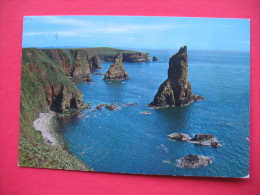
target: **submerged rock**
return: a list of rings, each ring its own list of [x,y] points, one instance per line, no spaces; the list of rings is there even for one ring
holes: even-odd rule
[[[105,73],[95,73],[93,74],[98,76],[99,75],[105,75]]]
[[[151,114],[151,112],[149,111],[143,111],[139,113],[146,115]]]
[[[180,133],[173,133],[167,136],[170,137],[172,139],[180,141],[188,141],[192,138],[189,137],[189,135]]]
[[[211,163],[212,163],[211,159],[208,157],[200,155],[196,155],[191,154],[187,155],[183,157],[179,160],[179,162],[178,166],[185,168],[197,168],[202,166],[206,166]]]
[[[198,95],[194,95],[191,89],[191,85],[189,81],[188,80],[188,65],[187,58],[188,60],[187,51],[187,47],[186,46],[182,47],[181,47],[179,51],[174,55],[170,58],[169,63],[168,75],[168,79],[162,83],[158,90],[158,91],[155,96],[153,102],[147,105],[150,107],[162,107],[183,106],[187,105],[190,103],[196,101],[202,100],[206,99],[202,97]]]
[[[139,104],[137,103],[129,103],[125,104],[125,106],[139,106]]]
[[[114,103],[109,104],[111,105],[106,105],[105,108],[111,111],[120,110],[121,108],[121,107],[117,105],[119,104]]]
[[[118,53],[116,58],[114,62],[114,64],[110,65],[110,67],[104,77],[104,80],[122,80],[129,79],[128,74],[125,69],[125,68],[122,63],[122,55],[119,53]]]
[[[97,110],[102,110],[103,108],[104,107],[108,105],[109,104],[98,104],[96,107]]]

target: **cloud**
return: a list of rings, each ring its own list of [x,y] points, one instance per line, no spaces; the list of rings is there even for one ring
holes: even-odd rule
[[[24,32],[24,36],[37,36],[44,35],[46,36],[56,34],[56,33],[61,36],[72,37],[72,36],[85,37],[89,37],[105,35],[109,35],[128,34],[128,35],[135,34],[146,34],[150,32],[156,32],[168,30],[175,28],[179,27],[178,26],[170,25],[140,25],[130,24],[118,25],[114,24],[110,25],[106,24],[102,25],[96,25],[92,24],[86,25],[86,22],[84,25],[80,24],[82,26],[76,26],[76,22],[74,27],[69,27],[70,24],[66,23],[62,28],[57,26],[52,28],[50,31],[39,31],[42,29],[37,29],[38,31],[34,31]],[[81,22],[77,21],[78,25]],[[54,20],[51,21],[54,22]]]

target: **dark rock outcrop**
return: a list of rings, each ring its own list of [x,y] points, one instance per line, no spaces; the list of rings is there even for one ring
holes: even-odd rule
[[[208,157],[200,155],[196,155],[190,154],[188,155],[187,155],[183,157],[179,160],[179,162],[178,166],[182,167],[183,168],[197,168],[202,166],[206,166],[211,163],[212,163],[211,159]]]
[[[194,144],[200,146],[210,146],[216,148],[220,147],[221,145],[217,140],[215,136],[211,134],[196,134],[194,138],[190,138],[189,135],[180,133],[173,133],[167,136],[170,138],[179,141],[186,141]]]
[[[104,80],[122,80],[129,79],[128,74],[125,69],[125,68],[122,63],[122,56],[119,52],[114,62],[114,64],[110,65],[110,67],[104,77]]]
[[[150,57],[149,53],[145,53],[137,52],[135,53],[123,53],[122,57],[122,61],[125,62],[150,62]]]
[[[150,107],[166,107],[179,106],[183,106],[187,105],[192,102],[201,100],[206,99],[199,95],[194,95],[191,89],[191,85],[189,81],[188,80],[188,76],[187,47],[185,46],[181,47],[179,51],[174,55],[170,58],[169,63],[168,75],[168,79],[162,83],[158,90],[158,91],[155,96],[153,102],[147,105]]]
[[[192,138],[189,137],[189,135],[180,133],[173,133],[167,136],[170,137],[172,139],[179,141],[188,141]]]
[[[120,110],[121,108],[117,103],[105,104],[107,103],[103,104],[98,104],[96,107],[97,110],[103,110],[103,106],[104,107],[108,110],[113,111]]]
[[[90,58],[90,69],[92,70],[96,70],[101,69],[101,66],[99,61],[97,57],[94,55],[94,56]]]
[[[158,61],[158,58],[155,56],[153,56],[152,61]]]
[[[130,53],[122,53],[122,62],[150,62],[150,57],[149,53],[136,52],[132,52]],[[106,55],[101,57],[102,59],[102,61],[107,62],[113,62],[116,58],[117,56],[110,55]]]
[[[195,137],[190,140],[190,143],[195,143],[193,144],[198,145],[202,146],[202,145],[206,146],[210,146],[216,148],[220,147],[222,145],[217,141],[215,136],[211,134],[196,134]]]

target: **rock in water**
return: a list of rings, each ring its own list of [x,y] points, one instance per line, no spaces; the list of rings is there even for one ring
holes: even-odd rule
[[[155,56],[153,56],[152,61],[158,61],[158,58]]]
[[[115,59],[114,64],[110,65],[110,67],[104,77],[104,80],[122,80],[129,79],[128,74],[125,69],[125,68],[122,63],[122,55],[119,53],[118,53]]]
[[[96,70],[101,69],[101,67],[100,63],[95,55],[94,56],[90,58],[90,69],[92,70]]]
[[[187,155],[183,157],[178,161],[180,161],[178,166],[185,168],[197,168],[202,166],[206,166],[212,162],[210,158],[205,156],[200,155],[196,155],[190,154],[188,155]]]
[[[186,46],[182,47],[181,47],[179,51],[174,55],[170,58],[169,63],[168,75],[168,79],[162,83],[158,90],[158,91],[154,98],[153,102],[147,105],[150,107],[162,107],[183,106],[187,105],[190,103],[194,101],[204,100],[205,98],[199,95],[194,95],[191,89],[191,85],[189,81],[188,82],[188,78],[187,47]]]
[[[189,135],[180,133],[173,133],[167,136],[170,137],[172,139],[179,141],[188,141],[192,138],[189,137]]]
[[[220,147],[221,145],[217,140],[215,136],[211,134],[196,134],[194,138],[190,139],[190,142],[195,144],[196,145],[202,146],[202,145],[206,146],[210,146],[216,148]]]

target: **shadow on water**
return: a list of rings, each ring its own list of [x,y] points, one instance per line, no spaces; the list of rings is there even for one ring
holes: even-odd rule
[[[182,132],[188,129],[188,122],[190,117],[191,107],[193,105],[187,105],[189,106],[179,107],[171,107],[167,108],[155,109],[155,111],[157,114],[158,120],[163,124],[167,124],[168,128],[167,133],[172,133],[173,131]]]
[[[73,116],[59,117],[56,118],[58,123],[59,129],[63,131],[67,131],[65,130],[70,126],[74,124],[77,124],[79,122],[80,118],[76,115],[71,115]]]

